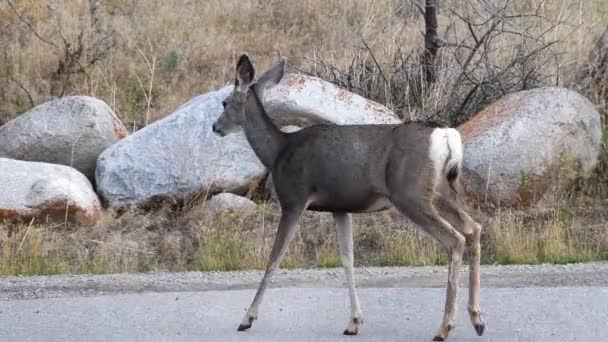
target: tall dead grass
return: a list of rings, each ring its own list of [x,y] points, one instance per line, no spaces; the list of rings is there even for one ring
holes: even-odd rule
[[[411,0],[346,0],[332,1],[310,0],[259,0],[243,2],[238,0],[176,1],[98,0],[95,14],[89,10],[91,0],[57,1],[52,3],[45,1],[12,0],[17,12],[4,1],[0,3],[0,42],[4,48],[0,53],[0,85],[4,90],[0,96],[0,119],[7,120],[31,108],[29,97],[37,104],[59,93],[92,95],[105,100],[127,124],[137,127],[165,116],[189,98],[232,81],[234,56],[242,51],[250,52],[259,68],[265,68],[281,55],[288,56],[294,69],[324,76],[329,72],[342,71],[351,74],[350,87],[395,109],[404,116],[433,112],[445,105],[446,97],[456,77],[455,61],[444,54],[441,58],[443,67],[440,80],[417,99],[408,96],[416,86],[409,81],[387,90],[379,73],[374,81],[361,84],[366,69],[380,68],[388,79],[400,74],[396,67],[416,68],[420,63],[414,59],[398,63],[397,56],[419,56],[423,43],[423,20]],[[519,0],[513,2],[514,11],[533,11],[539,3],[540,15],[547,19],[536,28],[548,30],[543,39],[558,41],[556,58],[550,64],[563,84],[587,56],[598,31],[602,30],[608,17],[606,0],[543,1]],[[461,41],[467,34],[468,27],[449,11],[455,10],[474,17],[476,13],[467,0],[445,0],[439,12],[439,31],[448,40]],[[523,38],[505,37],[489,50],[498,64],[521,52]],[[58,65],[66,63],[64,52],[77,44],[82,32],[84,52],[74,64],[81,64],[83,69],[62,75]],[[98,38],[110,34],[114,44],[103,45],[108,50],[98,51]],[[524,29],[528,23],[522,18],[514,29]],[[324,70],[320,62],[328,63],[337,70]],[[479,1],[471,3],[498,3],[504,0],[494,0],[489,2]],[[413,94],[421,95],[418,88]]]
[[[214,271],[264,268],[271,248],[280,212],[276,203],[262,203],[255,212],[228,212],[217,215],[206,214],[203,204],[175,211],[167,207],[153,212],[129,212],[116,216],[109,214],[96,226],[88,228],[62,225],[0,225],[0,275],[25,275],[38,274],[143,272],[155,270],[183,271],[190,270]],[[597,201],[583,201],[579,197],[525,211],[501,209],[493,212],[474,210],[474,215],[484,226],[482,237],[482,262],[501,264],[526,263],[562,263],[598,260],[608,260],[608,227],[605,206],[598,205]],[[354,222],[355,256],[357,265],[384,266],[435,265],[446,263],[446,255],[441,247],[429,236],[394,211],[355,215]],[[301,227],[281,266],[285,268],[308,267],[335,267],[340,266],[335,230],[330,214],[306,212],[301,221]]]

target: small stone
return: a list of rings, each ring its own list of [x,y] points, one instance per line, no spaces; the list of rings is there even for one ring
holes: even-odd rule
[[[212,197],[212,198],[205,203],[205,210],[212,213],[217,213],[227,211],[248,212],[252,212],[256,210],[256,204],[252,201],[244,197],[243,197],[229,193],[222,193]]]

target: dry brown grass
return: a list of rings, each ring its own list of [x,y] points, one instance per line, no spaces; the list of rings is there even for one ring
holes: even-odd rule
[[[366,42],[386,73],[390,73],[395,57],[399,53],[420,52],[423,39],[423,21],[409,0],[346,0],[332,1],[310,0],[259,0],[243,2],[239,0],[175,1],[99,0],[97,31],[114,33],[115,45],[93,64],[82,56],[83,72],[70,75],[65,94],[84,94],[98,97],[108,102],[127,124],[139,126],[145,123],[149,105],[149,117],[153,121],[164,116],[193,96],[218,87],[232,80],[234,56],[242,51],[250,52],[259,68],[264,69],[280,55],[288,56],[294,68],[320,74],[316,61],[324,61],[345,70],[357,59],[362,66],[371,63],[370,55],[361,42]],[[5,1],[0,2],[0,43],[4,48],[0,55],[0,85],[4,90],[0,97],[0,118],[8,119],[31,108],[28,97],[18,82],[29,92],[36,103],[57,95],[68,75],[57,75],[58,65],[63,57],[60,51],[39,39],[16,15]],[[542,3],[541,14],[549,19],[537,29],[548,29],[554,21],[564,21],[543,39],[559,39],[559,54],[550,66],[559,68],[561,82],[567,84],[569,76],[586,58],[596,35],[605,25],[608,15],[606,0],[585,0],[543,1],[517,0],[513,7],[523,12],[532,10],[535,4]],[[90,26],[89,0],[57,1],[52,3],[45,1],[12,0],[23,17],[42,38],[63,48],[62,34],[70,45],[77,43],[79,33],[85,32],[84,45],[92,49],[98,35]],[[399,106],[402,115],[409,116],[412,111],[430,112],[445,105],[445,94],[450,88],[455,77],[454,60],[443,58],[444,69],[439,82],[426,92],[420,103],[406,103]],[[439,17],[440,33],[453,23],[458,37],[466,36],[467,28],[448,12],[448,8],[464,9],[465,0],[445,0]],[[496,51],[498,64],[518,52],[518,41],[507,38]],[[381,96],[382,89],[370,89],[377,99],[392,106],[392,96]]]
[[[152,212],[128,212],[117,216],[107,213],[101,223],[89,228],[60,225],[0,225],[0,275],[29,274],[139,272],[155,270],[220,270],[259,269],[264,267],[270,252],[279,215],[278,205],[269,202],[261,204],[255,212],[230,212],[214,216],[205,213],[203,204],[176,211],[165,208]],[[599,260],[608,260],[608,226],[605,206],[598,206],[597,201],[577,198],[524,211],[501,209],[492,212],[474,211],[475,215],[484,225],[482,240],[482,262],[487,263],[560,263]],[[445,253],[434,240],[394,211],[354,215],[355,255],[357,265],[393,266],[445,264]],[[301,227],[283,262],[281,267],[335,267],[340,265],[337,249],[335,229],[330,214],[307,212],[301,220]]]
[[[92,28],[88,0],[54,1],[12,0],[20,15],[31,25],[30,29],[7,4],[7,0],[0,0],[0,111],[0,123],[10,119],[59,92],[96,96],[106,101],[130,127],[136,128],[165,116],[192,97],[232,81],[234,56],[242,51],[249,51],[259,69],[267,68],[280,54],[288,57],[292,68],[340,82],[345,80],[331,72],[345,72],[351,89],[389,106],[405,118],[418,118],[450,106],[446,94],[453,88],[457,71],[452,54],[440,53],[438,82],[420,91],[421,84],[400,78],[397,57],[419,55],[423,41],[423,20],[409,0],[253,0],[164,1],[158,0],[98,0],[97,25]],[[32,274],[122,272],[157,270],[220,270],[264,267],[278,219],[278,208],[272,203],[261,205],[255,213],[233,213],[209,217],[200,206],[177,209],[168,207],[152,212],[106,213],[101,223],[90,228],[50,224],[0,225],[0,274]],[[484,263],[565,262],[608,259],[608,201],[608,154],[605,147],[597,173],[588,181],[555,192],[556,196],[525,212],[501,208],[492,212],[475,211],[478,219],[484,223],[483,256]],[[547,41],[558,40],[552,59],[540,69],[551,76],[542,81],[568,85],[588,55],[596,37],[608,24],[608,0],[513,0],[514,8],[523,13],[540,4],[540,14],[546,19],[537,29],[549,28],[552,23],[561,22],[542,37]],[[445,263],[445,255],[435,242],[394,213],[355,216],[356,259],[359,265],[420,265]],[[301,228],[283,263],[283,267],[339,266],[333,224],[327,215],[306,213]],[[462,9],[467,0],[443,0],[439,18],[440,32],[452,24],[457,36],[466,35],[467,28],[449,13],[448,8]],[[499,38],[491,59],[499,67],[516,56],[523,42]],[[68,72],[58,72],[60,63],[65,61],[65,41],[75,46],[82,31],[84,47],[89,49]],[[111,32],[114,45],[92,63],[91,56],[97,56],[95,41]],[[606,98],[593,99],[606,120]],[[414,57],[407,75],[417,75],[420,67]],[[389,88],[381,78],[378,68],[395,81]],[[486,70],[476,70],[480,77]],[[525,28],[526,20],[517,23]]]

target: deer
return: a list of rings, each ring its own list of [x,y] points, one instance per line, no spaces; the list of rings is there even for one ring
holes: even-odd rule
[[[442,321],[432,341],[446,341],[450,332],[454,328],[460,274],[465,248],[469,254],[469,292],[468,311],[471,322],[477,334],[482,337],[485,327],[481,315],[479,301],[480,275],[480,234],[482,227],[464,210],[460,200],[463,151],[460,133],[455,129],[422,122],[391,124],[344,125],[319,124],[307,127],[292,133],[284,133],[274,124],[263,105],[264,92],[278,84],[285,74],[286,58],[282,57],[278,63],[256,79],[255,71],[248,54],[244,53],[237,60],[234,90],[222,101],[223,111],[212,126],[212,131],[221,137],[243,130],[247,140],[256,155],[272,175],[281,211],[280,219],[267,266],[254,298],[238,327],[238,331],[249,330],[258,317],[258,311],[269,283],[298,228],[299,218],[305,210],[331,212],[336,226],[340,256],[349,290],[351,314],[344,335],[355,335],[360,332],[363,322],[362,311],[355,283],[353,247],[352,214],[384,211],[392,206],[440,243],[447,251],[449,262],[445,304]]]

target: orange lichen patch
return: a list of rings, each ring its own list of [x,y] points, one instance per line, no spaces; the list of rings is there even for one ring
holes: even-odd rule
[[[369,111],[373,111],[380,112],[388,114],[394,114],[387,108],[377,103],[370,100],[367,100],[365,103],[365,110]]]
[[[11,221],[15,219],[19,214],[20,213],[16,210],[12,209],[0,209],[0,222],[5,221]]]
[[[120,120],[120,119],[115,116],[112,117],[113,132],[114,134],[119,140],[125,138],[127,135],[127,130],[123,124]]]
[[[462,141],[466,143],[470,141],[481,133],[487,130],[495,125],[508,119],[513,113],[513,109],[521,104],[521,98],[511,98],[500,100],[486,108],[461,125],[457,128],[462,137]]]
[[[100,212],[99,208],[82,208],[71,203],[62,201],[42,205],[38,208],[37,217],[44,218],[49,218],[56,221],[64,221],[67,213],[67,220],[86,225],[91,225],[97,222],[100,217]]]
[[[300,90],[302,90],[307,80],[304,76],[295,74],[288,75],[290,76],[284,78],[283,83],[285,85],[288,87],[292,88],[296,88]]]
[[[349,104],[352,102],[352,98],[353,94],[349,92],[342,89],[339,89],[338,93],[336,96],[336,100],[344,103]]]
[[[95,224],[100,218],[100,208],[81,208],[70,203],[60,202],[53,202],[55,203],[45,204],[31,210],[25,211],[10,209],[0,209],[0,222],[6,221],[9,222],[29,222],[34,218],[43,222],[49,220],[59,222],[65,221],[67,213],[67,217],[68,221],[78,223],[78,224],[89,225]]]

